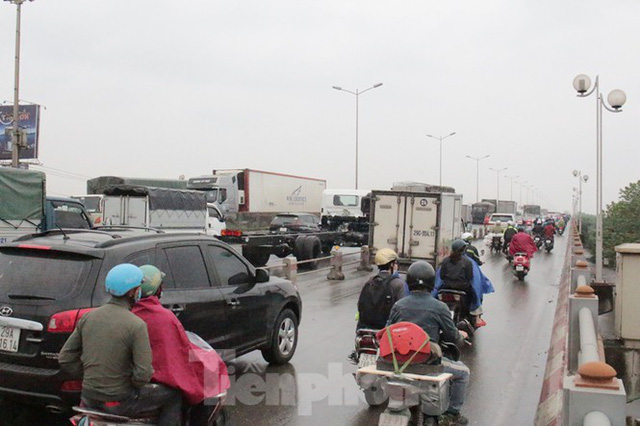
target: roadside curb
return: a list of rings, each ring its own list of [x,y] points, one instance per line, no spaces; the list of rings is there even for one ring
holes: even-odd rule
[[[561,277],[550,345],[548,352],[544,378],[534,424],[538,426],[552,426],[561,425],[561,420],[563,404],[563,380],[566,363],[566,351],[568,331],[568,307],[570,287],[570,262],[566,261],[571,255],[571,244],[566,244],[565,263]]]

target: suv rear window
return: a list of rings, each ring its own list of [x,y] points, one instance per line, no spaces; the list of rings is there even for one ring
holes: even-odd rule
[[[0,251],[0,298],[6,301],[13,300],[52,300],[63,299],[85,284],[92,264],[92,258],[76,254],[55,251],[15,249],[6,248]]]
[[[515,218],[511,215],[496,215],[494,213],[491,217],[490,221],[493,222],[499,221],[502,223],[506,223],[509,221],[513,221],[514,219]]]
[[[288,224],[291,224],[297,220],[299,221],[299,220],[298,216],[292,215],[279,215],[275,217],[274,218],[271,223],[272,226],[276,226]]]

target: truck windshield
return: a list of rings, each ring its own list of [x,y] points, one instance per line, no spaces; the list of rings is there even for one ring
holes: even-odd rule
[[[206,190],[204,191],[206,199],[207,202],[212,203],[216,202],[218,198],[218,189],[209,189],[211,190]]]
[[[100,201],[101,197],[99,196],[91,197],[93,196],[77,196],[72,198],[76,199],[82,203],[85,207],[88,212],[93,213],[100,212]]]
[[[341,195],[337,194],[333,196],[333,202],[334,206],[338,206],[357,207],[358,205],[358,196],[354,195]]]

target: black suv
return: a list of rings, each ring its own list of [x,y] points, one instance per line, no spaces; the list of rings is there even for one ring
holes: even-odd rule
[[[269,228],[272,233],[291,232],[316,232],[321,231],[320,218],[315,215],[307,213],[279,213],[272,220]]]
[[[164,233],[118,228],[100,230],[59,230],[25,236],[11,243],[0,245],[0,396],[25,398],[38,404],[64,408],[78,400],[82,382],[71,380],[60,371],[57,359],[61,348],[83,313],[106,302],[110,298],[104,287],[105,274],[114,266],[124,262],[140,265],[153,264],[166,273],[161,303],[175,313],[186,329],[194,332],[206,340],[228,360],[257,349],[261,350],[264,358],[270,363],[283,364],[291,359],[296,349],[298,326],[301,315],[301,300],[295,284],[283,279],[270,276],[265,269],[257,269],[228,245],[206,235],[189,233]]]

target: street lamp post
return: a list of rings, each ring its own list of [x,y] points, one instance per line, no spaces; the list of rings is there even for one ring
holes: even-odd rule
[[[603,107],[610,112],[617,113],[622,111],[622,107],[626,101],[626,95],[622,90],[616,89],[611,91],[607,97],[607,101],[611,106],[610,108],[602,98],[599,85],[599,76],[596,76],[595,82],[593,87],[590,91],[591,81],[590,77],[584,74],[580,74],[574,78],[573,85],[579,97],[586,97],[596,92],[596,151],[597,157],[596,166],[597,166],[596,177],[596,274],[595,278],[596,282],[602,282],[603,254],[603,237],[602,233],[603,227],[602,198],[602,121]]]
[[[22,140],[19,124],[19,84],[20,50],[21,9],[22,4],[27,0],[3,0],[17,5],[16,14],[16,26],[15,51],[14,91],[13,118],[13,128],[11,132],[12,148],[12,167],[17,168],[19,164],[19,150],[26,140]]]
[[[582,183],[588,181],[588,175],[583,175],[580,170],[573,170],[573,176],[578,178],[579,184],[577,195],[578,203],[578,227],[579,233],[582,233]]]
[[[485,159],[491,156],[490,155],[486,155],[481,157],[474,157],[467,155],[465,156],[468,158],[476,161],[477,165],[476,190],[476,202],[479,202],[479,162],[484,159]]]
[[[456,134],[456,132],[453,132],[445,136],[435,136],[428,134],[426,136],[434,139],[439,140],[440,145],[440,149],[439,174],[439,186],[442,186],[442,144],[443,140],[447,138]]]
[[[332,86],[333,89],[346,92],[351,94],[355,96],[356,102],[356,108],[355,143],[355,189],[358,189],[358,119],[359,99],[359,95],[360,95],[368,91],[379,87],[383,85],[383,83],[377,83],[370,87],[361,91],[356,88],[355,92],[345,89],[339,86]]]
[[[495,171],[497,174],[497,197],[496,202],[498,202],[500,198],[499,195],[499,178],[500,172],[504,171],[508,169],[508,167],[503,167],[505,168],[498,169],[490,168],[490,170]],[[497,206],[496,207],[497,209]]]
[[[513,176],[509,176],[505,175],[504,177],[508,179],[510,179],[510,201],[514,201],[513,198],[513,187],[514,179],[516,179],[520,177],[519,175]]]

